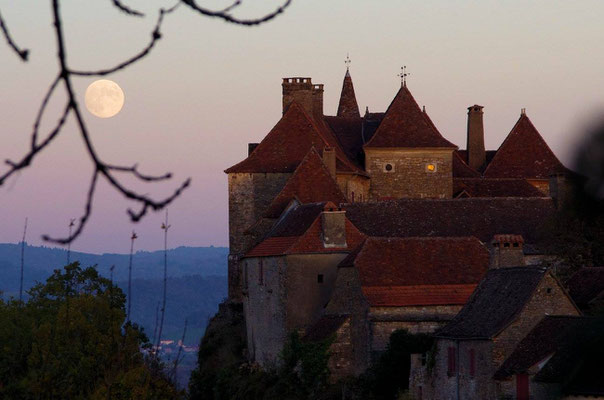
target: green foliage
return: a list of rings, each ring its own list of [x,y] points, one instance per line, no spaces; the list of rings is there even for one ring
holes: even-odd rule
[[[110,281],[100,276],[94,268],[82,269],[78,263],[73,263],[60,270],[56,270],[45,284],[37,284],[29,292],[30,299],[26,304],[15,301],[0,301],[0,342],[3,346],[0,355],[0,398],[40,399],[173,399],[181,396],[161,373],[161,365],[153,362],[140,351],[150,347],[147,337],[138,326],[129,324],[123,326],[125,297],[121,290],[111,285]]]

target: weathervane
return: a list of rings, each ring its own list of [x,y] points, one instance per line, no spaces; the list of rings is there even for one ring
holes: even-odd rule
[[[347,56],[345,62],[347,70],[348,72],[349,70],[349,69],[351,61],[349,57],[349,55],[347,52]]]
[[[406,70],[406,66],[402,66],[401,69],[401,73],[396,76],[399,76],[401,79],[401,84],[406,87],[406,77],[410,75],[410,73],[407,73]]]

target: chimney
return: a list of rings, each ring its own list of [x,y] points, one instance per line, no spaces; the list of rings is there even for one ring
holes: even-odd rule
[[[483,112],[483,107],[479,105],[474,105],[468,108],[467,142],[467,148],[468,162],[469,166],[478,171],[482,171],[486,162],[486,155],[484,141]]]
[[[346,224],[346,220],[345,211],[341,211],[340,209],[329,208],[322,212],[322,235],[323,243],[325,248],[343,248],[347,247],[346,238],[346,232],[345,228]]]
[[[523,249],[523,238],[521,235],[499,234],[494,236],[491,242],[491,253],[490,268],[498,268],[522,266],[525,265]]]
[[[322,115],[323,105],[323,85],[313,85],[310,77],[292,77],[290,78],[283,78],[282,87],[282,91],[283,95],[282,100],[284,114],[293,101],[297,102],[310,116],[314,115],[315,111],[320,110]]]
[[[320,117],[323,117],[323,104],[324,84],[313,84],[313,114]]]
[[[331,176],[335,179],[336,179],[336,156],[335,151],[334,149],[329,147],[325,147],[323,151],[323,157],[322,155],[323,162],[327,168]]]
[[[259,144],[260,143],[248,143],[248,156],[252,154],[252,153]]]

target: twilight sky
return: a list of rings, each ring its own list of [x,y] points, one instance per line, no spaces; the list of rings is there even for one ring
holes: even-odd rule
[[[222,171],[245,157],[248,142],[259,142],[281,116],[281,77],[308,76],[316,83],[325,83],[325,113],[335,115],[347,51],[352,59],[351,72],[361,110],[384,111],[401,85],[397,74],[404,63],[409,69],[408,87],[446,138],[465,148],[466,107],[476,103],[485,106],[486,146],[495,150],[513,126],[523,108],[559,158],[569,166],[573,148],[586,124],[604,109],[604,3],[600,0],[574,2],[531,1],[379,0],[296,0],[283,16],[257,28],[239,27],[203,17],[182,6],[165,20],[162,39],[149,57],[124,71],[108,76],[122,87],[127,100],[120,114],[107,120],[85,114],[98,152],[108,161],[127,165],[138,163],[141,170],[150,173],[174,172],[175,182],[136,188],[160,196],[169,193],[183,178],[192,177],[192,186],[170,208],[170,246],[227,245],[227,177]],[[27,169],[0,188],[0,242],[19,242],[25,217],[29,217],[28,243],[42,244],[40,236],[45,233],[58,236],[66,233],[69,219],[80,217],[92,168],[71,118],[61,136]],[[30,62],[23,63],[0,41],[0,159],[19,159],[28,148],[30,131],[41,99],[57,71],[55,43],[50,18],[50,0],[0,0],[0,8],[18,45],[30,49]],[[77,69],[95,69],[112,66],[146,46],[155,22],[157,7],[169,7],[173,2],[153,0],[123,0],[128,4],[149,14],[145,19],[129,18],[112,7],[110,0],[63,0],[69,63]],[[98,188],[91,220],[72,249],[93,252],[128,252],[131,229],[138,231],[137,249],[154,250],[162,247],[161,214],[149,214],[140,224],[132,225],[124,211],[130,205],[103,182]],[[237,16],[256,16],[272,10],[280,1],[245,0]],[[46,129],[56,122],[65,97],[58,90],[43,122]],[[93,78],[79,78],[75,83],[82,106],[84,91]],[[203,5],[221,7],[228,1],[198,1]]]

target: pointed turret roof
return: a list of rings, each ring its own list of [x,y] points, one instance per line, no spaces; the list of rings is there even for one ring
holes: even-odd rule
[[[501,178],[534,178],[547,179],[550,175],[568,172],[557,158],[532,123],[526,114],[522,113],[519,119],[508,135],[487,167],[484,173],[484,177]]]
[[[422,111],[410,92],[403,84],[388,108],[382,121],[372,138],[364,147],[388,147],[411,148],[423,147],[458,148],[454,144],[445,139],[438,131],[427,115]]]
[[[343,84],[337,114],[338,117],[356,118],[360,118],[360,114],[357,102],[351,77],[348,68],[343,81]]]
[[[302,204],[326,201],[330,201],[336,204],[345,203],[346,199],[338,185],[331,175],[323,162],[321,157],[314,147],[313,147],[302,161],[279,194],[273,200],[264,216],[268,218],[278,218],[286,208],[294,197]]]
[[[284,173],[293,172],[309,151],[313,147],[321,150],[326,147],[334,147],[336,152],[336,163],[338,171],[362,172],[345,155],[343,151],[338,145],[337,140],[333,134],[322,120],[316,121],[304,111],[298,103],[293,102],[279,121],[262,141],[246,159],[224,171],[228,173]]]

